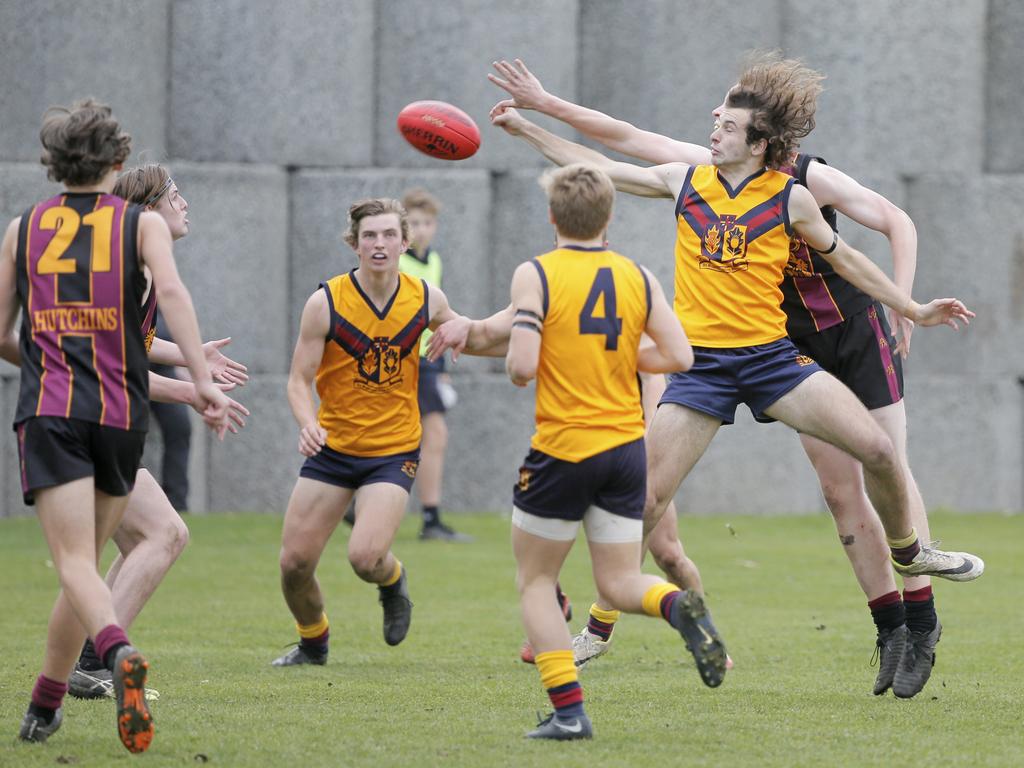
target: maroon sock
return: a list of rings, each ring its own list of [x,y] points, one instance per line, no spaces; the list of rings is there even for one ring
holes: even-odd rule
[[[867,603],[878,632],[895,629],[906,622],[906,613],[898,591],[894,590]]]
[[[329,629],[318,636],[313,638],[300,638],[300,645],[316,652],[322,653],[328,651],[329,635]]]
[[[35,683],[31,697],[31,703],[36,707],[46,710],[55,710],[60,708],[63,699],[68,690],[67,683],[53,680],[40,674]]]
[[[122,646],[130,644],[128,638],[121,626],[114,624],[105,627],[99,631],[94,639],[94,644],[97,656],[103,660],[105,666],[112,671],[113,665],[113,652]]]

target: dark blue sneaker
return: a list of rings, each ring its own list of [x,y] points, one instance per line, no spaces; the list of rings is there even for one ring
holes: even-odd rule
[[[533,739],[567,740],[588,739],[593,738],[593,731],[591,722],[586,714],[573,717],[562,717],[555,712],[544,718],[539,720],[537,727],[526,734],[526,738]]]
[[[937,621],[933,630],[927,633],[910,631],[907,633],[906,642],[896,670],[892,685],[894,694],[901,698],[911,698],[922,690],[930,677],[935,661],[935,649],[941,635],[942,625]]]
[[[300,642],[288,652],[271,662],[272,666],[279,667],[311,664],[312,665],[325,665],[328,657],[328,652],[326,648],[321,652],[311,648],[304,647]]]
[[[409,597],[406,571],[403,565],[399,580],[391,586],[379,586],[379,598],[383,611],[383,632],[386,643],[391,646],[397,645],[403,641],[409,630],[413,605]]]
[[[893,629],[879,631],[876,643],[876,649],[872,659],[872,664],[877,659],[879,667],[873,689],[874,695],[882,695],[892,686],[898,665],[902,657],[907,637],[909,632],[905,624]]]
[[[703,682],[709,687],[717,687],[723,682],[727,667],[727,655],[725,647],[713,623],[701,596],[689,591],[683,591],[675,601],[672,608],[672,625],[677,627],[694,659]]]
[[[62,708],[57,708],[51,721],[47,723],[41,716],[28,712],[24,715],[18,738],[22,741],[40,743],[45,742],[61,725],[63,717]]]

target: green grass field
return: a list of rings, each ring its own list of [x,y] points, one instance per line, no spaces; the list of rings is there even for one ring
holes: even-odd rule
[[[294,626],[279,593],[277,563],[280,517],[231,515],[189,518],[193,540],[130,634],[152,661],[151,685],[162,693],[153,709],[158,731],[149,754],[133,758],[116,738],[112,703],[67,700],[64,728],[45,745],[20,745],[14,740],[41,657],[46,620],[57,580],[35,519],[0,520],[0,575],[3,585],[0,696],[0,766],[194,765],[249,766],[461,766],[604,765],[697,766],[1024,765],[1021,730],[1024,617],[1022,609],[1024,517],[934,515],[932,528],[949,546],[978,552],[987,560],[987,573],[975,584],[939,583],[936,590],[944,631],[934,675],[923,693],[909,701],[871,695],[874,628],[827,516],[685,519],[684,542],[701,567],[715,617],[737,666],[718,690],[704,688],[678,636],[663,622],[641,617],[623,618],[612,651],[581,675],[596,736],[592,742],[528,743],[521,736],[548,706],[535,669],[517,660],[521,638],[507,520],[494,516],[460,516],[457,527],[478,536],[471,546],[417,542],[415,520],[406,520],[395,547],[408,569],[415,608],[410,637],[396,649],[383,644],[375,590],[353,576],[344,555],[346,532],[339,530],[320,568],[332,624],[332,653],[327,668],[274,670],[268,664],[294,637]],[[593,597],[585,546],[576,546],[562,580],[581,618]]]

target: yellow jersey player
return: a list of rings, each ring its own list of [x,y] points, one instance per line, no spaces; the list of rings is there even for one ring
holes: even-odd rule
[[[889,438],[851,391],[794,347],[787,337],[781,287],[794,233],[828,261],[843,278],[921,326],[967,322],[974,315],[957,299],[938,299],[920,306],[862,254],[848,246],[825,221],[810,193],[777,168],[791,156],[797,141],[813,128],[813,104],[821,76],[792,61],[784,67],[766,69],[744,86],[732,90],[719,110],[711,137],[712,165],[672,163],[646,168],[612,161],[599,153],[560,138],[525,120],[513,109],[501,105],[492,112],[492,121],[514,135],[520,135],[555,163],[592,162],[607,171],[619,189],[648,197],[670,197],[676,200],[676,311],[696,347],[693,370],[671,376],[648,435],[650,486],[644,529],[650,531],[721,425],[731,423],[738,403],[745,402],[756,416],[774,418],[846,451],[863,464],[867,487],[886,533],[894,566],[903,575],[930,575],[960,581],[978,578],[984,563],[971,554],[945,552],[922,544],[914,527],[902,466]]]
[[[358,268],[324,282],[304,306],[288,384],[288,398],[300,431],[298,449],[306,457],[285,514],[280,562],[283,595],[298,625],[299,645],[273,662],[274,667],[327,662],[329,625],[315,571],[324,547],[354,495],[356,517],[348,548],[349,563],[360,578],[378,586],[384,617],[384,640],[390,645],[400,644],[409,630],[412,610],[405,569],[390,550],[418,468],[421,428],[417,399],[420,336],[426,329],[457,317],[440,290],[424,281],[399,272],[399,258],[408,246],[408,222],[400,201],[389,199],[367,199],[351,206],[345,239],[358,255]],[[314,406],[312,390],[314,379],[320,400],[319,412]]]
[[[523,620],[543,685],[555,709],[527,738],[564,740],[592,737],[592,726],[585,712],[569,632],[554,592],[559,573],[582,522],[588,540],[598,589],[619,610],[662,617],[681,633],[708,685],[721,683],[726,653],[700,597],[640,571],[643,510],[646,486],[644,423],[637,380],[638,370],[654,372],[681,371],[692,365],[692,350],[655,279],[644,268],[605,247],[604,241],[615,194],[609,177],[595,168],[576,164],[544,176],[557,249],[521,265],[514,274],[511,291],[513,319],[506,362],[511,381],[521,387],[536,377],[536,431],[515,487],[512,536]],[[645,331],[655,343],[640,351],[638,342]]]

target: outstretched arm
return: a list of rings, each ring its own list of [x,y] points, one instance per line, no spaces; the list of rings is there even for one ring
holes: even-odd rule
[[[863,186],[847,175],[836,169],[818,162],[812,162],[807,169],[807,186],[820,207],[829,205],[858,223],[884,235],[889,241],[893,263],[893,282],[908,294],[912,293],[917,260],[917,233],[913,222],[904,211],[880,194]],[[909,352],[914,323],[908,318],[893,311],[892,326],[897,339],[897,351],[905,358]]]
[[[327,442],[327,432],[319,424],[313,399],[312,386],[323,355],[330,324],[329,308],[324,290],[317,290],[307,301],[302,314],[299,334],[294,351],[287,386],[287,395],[293,416],[300,428],[298,450],[305,456],[315,456]]]
[[[502,128],[511,135],[520,137],[556,165],[563,166],[575,163],[586,163],[600,168],[607,173],[618,190],[639,196],[676,198],[690,166],[678,163],[649,167],[642,167],[627,163],[614,161],[593,150],[558,136],[527,120],[513,108],[501,108],[491,115],[492,124]]]
[[[163,376],[150,371],[149,376],[149,396],[152,401],[168,403],[178,403],[188,405],[202,415],[201,406],[196,397],[196,390],[193,383]],[[244,428],[246,423],[245,418],[251,414],[242,404],[228,397],[229,406],[228,415],[229,420],[228,431],[237,434],[240,428]],[[219,385],[223,391],[225,386],[232,385]]]
[[[908,293],[892,282],[885,273],[863,254],[842,241],[825,221],[814,198],[809,191],[798,185],[794,185],[789,198],[789,217],[793,228],[809,245],[830,262],[840,276],[870,295],[919,325],[928,326],[944,324],[958,330],[958,319],[966,324],[974,315],[962,302],[954,298],[936,299],[924,305],[916,303]]]
[[[202,345],[203,352],[212,377],[219,382],[242,386],[249,380],[246,366],[225,356],[220,350],[231,342],[231,337],[209,341]],[[176,343],[155,337],[149,353],[149,359],[153,362],[160,364],[176,366],[185,366],[184,356]]]
[[[482,320],[472,320],[462,316],[458,316],[440,325],[431,337],[427,349],[427,360],[434,361],[443,355],[445,351],[451,349],[454,362],[463,351],[470,355],[501,357],[506,356],[513,317],[512,307],[510,306]]]
[[[213,382],[204,356],[195,313],[190,294],[180,279],[173,257],[171,236],[167,224],[159,214],[147,211],[141,214],[138,227],[139,249],[143,260],[153,276],[153,289],[157,294],[157,301],[165,310],[164,315],[173,336],[177,341],[195,385],[198,402],[202,404],[203,417],[208,426],[222,439],[228,424],[228,399]]]
[[[492,110],[492,117],[496,110],[511,107],[535,110],[566,123],[584,135],[618,152],[656,164],[679,162],[695,165],[711,163],[711,157],[709,148],[640,129],[630,123],[617,119],[606,114],[565,100],[546,91],[538,79],[519,58],[512,63],[503,60],[492,63],[499,76],[488,74],[488,79],[509,93],[512,98],[501,101]]]

